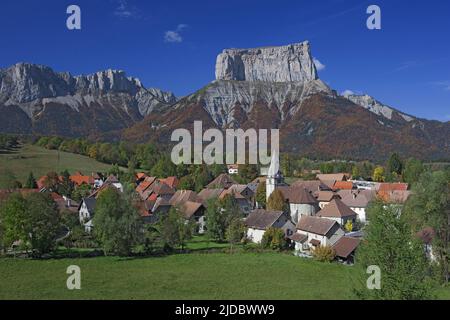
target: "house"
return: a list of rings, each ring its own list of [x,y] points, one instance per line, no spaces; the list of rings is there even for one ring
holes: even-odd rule
[[[392,204],[402,205],[405,204],[411,194],[411,191],[407,190],[394,190],[390,191],[378,191],[377,196],[378,194],[378,198],[387,203]]]
[[[160,182],[165,184],[174,189],[176,189],[177,188],[179,184],[179,180],[178,178],[174,176],[171,176],[163,179],[159,179]]]
[[[350,176],[350,174],[344,173],[334,173],[332,174],[318,174],[317,173],[316,178],[322,181],[347,181]]]
[[[92,220],[95,213],[96,200],[93,196],[88,198],[83,198],[78,208],[79,216],[79,220],[81,224],[85,227],[85,231],[89,233],[90,232],[92,231]]]
[[[294,244],[296,254],[305,254],[310,255],[312,248],[320,246],[333,246],[345,233],[339,223],[333,220],[312,216],[302,216],[296,226],[297,232],[290,236],[289,238]]]
[[[298,180],[292,184],[292,186],[297,187],[301,187],[305,188],[310,192],[313,194],[320,191],[331,191],[332,189],[321,181],[319,180]]]
[[[254,209],[255,205],[255,193],[246,185],[239,184],[235,184],[230,187],[222,192],[218,198],[223,199],[228,195],[233,196],[238,204],[242,212],[247,216],[250,212],[250,211]]]
[[[320,209],[322,209],[334,199],[339,198],[340,198],[340,196],[332,191],[320,191],[315,193],[318,203]]]
[[[95,182],[94,176],[84,175],[80,172],[77,172],[72,175],[69,176],[69,180],[76,186],[80,186],[84,184],[88,185],[92,187],[94,186]]]
[[[198,196],[201,200],[204,205],[207,206],[208,201],[212,199],[219,199],[220,196],[225,189],[221,188],[215,189],[211,189],[205,188],[198,193]]]
[[[227,189],[233,185],[238,183],[233,179],[228,174],[222,173],[206,186],[207,188],[212,189],[220,188]]]
[[[113,186],[121,192],[123,192],[123,186],[122,184],[116,176],[111,174],[107,179],[106,178],[105,184],[108,184]]]
[[[354,187],[353,182],[349,181],[336,181],[333,186],[333,190],[335,191],[342,190],[350,190],[354,189]]]
[[[201,234],[205,232],[206,228],[205,227],[206,223],[205,218],[205,207],[202,202],[202,199],[194,191],[188,190],[177,190],[169,200],[169,204],[173,207],[177,208],[184,216],[188,220],[194,220],[197,225],[197,232]]]
[[[349,220],[354,224],[358,215],[352,210],[339,199],[334,199],[316,214],[317,216],[323,218],[334,220],[344,227]]]
[[[77,214],[79,213],[78,209],[79,207],[79,203],[65,196],[62,196],[54,192],[50,194],[53,200],[56,204],[59,212],[61,213],[66,212]]]
[[[311,216],[315,214],[319,209],[318,202],[308,190],[302,186],[281,186],[277,188],[282,192],[285,199],[285,201],[289,203],[290,215],[292,221],[296,224],[299,220],[301,216],[306,215]]]
[[[352,210],[357,213],[357,218],[361,223],[367,223],[366,210],[370,202],[376,198],[376,194],[374,190],[342,190],[337,193],[341,198],[342,202],[346,205]]]
[[[254,209],[245,220],[245,224],[247,227],[247,238],[251,241],[255,243],[261,243],[264,234],[267,229],[271,228],[276,228],[281,229],[285,233],[286,237],[291,236],[294,232],[295,226],[290,219],[287,213],[280,211],[270,211],[262,209]]]
[[[230,175],[237,175],[239,171],[238,169],[238,165],[236,164],[230,164],[232,165],[227,165],[228,173]]]
[[[351,237],[347,236],[342,236],[332,247],[335,253],[337,259],[342,262],[348,264],[353,264],[355,259],[355,252],[357,248],[361,242],[361,239]]]

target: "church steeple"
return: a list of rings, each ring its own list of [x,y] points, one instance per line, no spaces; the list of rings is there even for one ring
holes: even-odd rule
[[[268,200],[270,196],[275,189],[277,185],[283,184],[284,180],[284,179],[279,168],[279,156],[278,151],[272,150],[272,157],[270,166],[268,170],[266,182],[266,200]]]

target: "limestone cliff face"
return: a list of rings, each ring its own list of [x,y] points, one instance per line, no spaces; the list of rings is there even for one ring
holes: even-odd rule
[[[305,42],[283,46],[273,47],[267,47],[251,49],[225,49],[222,53],[218,55],[216,62],[216,80],[258,81],[271,82],[306,82],[319,79],[317,73],[311,54],[309,42]]]
[[[125,72],[117,70],[107,70],[88,75],[73,76],[69,73],[61,73],[53,71],[50,67],[26,63],[18,63],[6,69],[0,69],[0,111],[8,114],[0,128],[0,132],[34,132],[42,134],[58,134],[72,136],[91,134],[97,134],[105,131],[118,130],[128,127],[141,120],[147,115],[155,110],[175,103],[177,99],[172,93],[153,88],[146,89],[138,79],[125,76]],[[27,121],[18,122],[17,119],[25,119],[29,117]]]

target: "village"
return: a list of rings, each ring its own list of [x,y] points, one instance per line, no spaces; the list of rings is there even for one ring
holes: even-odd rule
[[[316,248],[327,247],[333,251],[335,260],[348,264],[354,264],[355,253],[364,236],[364,227],[369,221],[366,211],[370,203],[379,198],[387,204],[401,208],[410,195],[407,183],[384,183],[354,180],[349,173],[322,174],[317,171],[315,180],[297,180],[290,184],[286,183],[280,170],[278,154],[274,154],[266,175],[257,178],[247,184],[240,184],[232,177],[239,173],[239,165],[227,165],[227,172],[219,175],[198,193],[192,190],[179,189],[179,179],[174,176],[164,178],[152,177],[141,171],[135,175],[135,193],[138,199],[136,205],[144,225],[156,224],[173,208],[180,212],[187,222],[195,223],[195,234],[205,234],[207,229],[206,211],[209,203],[231,197],[238,206],[244,224],[246,228],[245,235],[246,241],[260,245],[268,229],[281,230],[290,250],[299,257],[312,257]],[[111,188],[120,192],[124,192],[124,186],[115,175],[104,176],[100,173],[85,174],[76,172],[68,178],[77,187],[88,187],[89,193],[78,202],[47,188],[49,176],[43,176],[36,181],[37,189],[19,189],[22,194],[37,192],[49,192],[60,211],[70,212],[77,217],[86,234],[91,234],[95,228],[94,221],[97,197],[105,190]],[[281,195],[284,203],[282,211],[271,209],[258,201],[257,196],[258,188],[264,190],[266,203],[276,194]],[[2,190],[4,197],[12,190]]]

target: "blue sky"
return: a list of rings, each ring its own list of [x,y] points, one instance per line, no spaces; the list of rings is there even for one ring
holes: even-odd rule
[[[89,73],[108,68],[125,70],[128,75],[141,79],[145,86],[169,90],[180,96],[194,92],[214,79],[215,57],[225,48],[234,47],[243,48],[293,43],[307,40],[311,42],[313,55],[326,67],[319,72],[321,78],[339,92],[350,90],[357,93],[368,93],[384,103],[416,116],[444,121],[450,121],[450,2],[445,0],[414,1],[400,0],[381,1],[345,0],[312,1],[300,0],[230,0],[224,1],[190,0],[178,1],[170,0],[152,1],[124,0],[49,0],[33,1],[15,0],[2,3],[0,8],[0,33],[2,45],[0,52],[0,67],[4,68],[19,61],[23,61],[48,65],[57,71],[68,71],[75,75]],[[70,31],[66,28],[66,7],[71,4],[79,4],[82,14],[82,30]],[[368,30],[366,9],[371,3],[381,7],[382,30]]]

